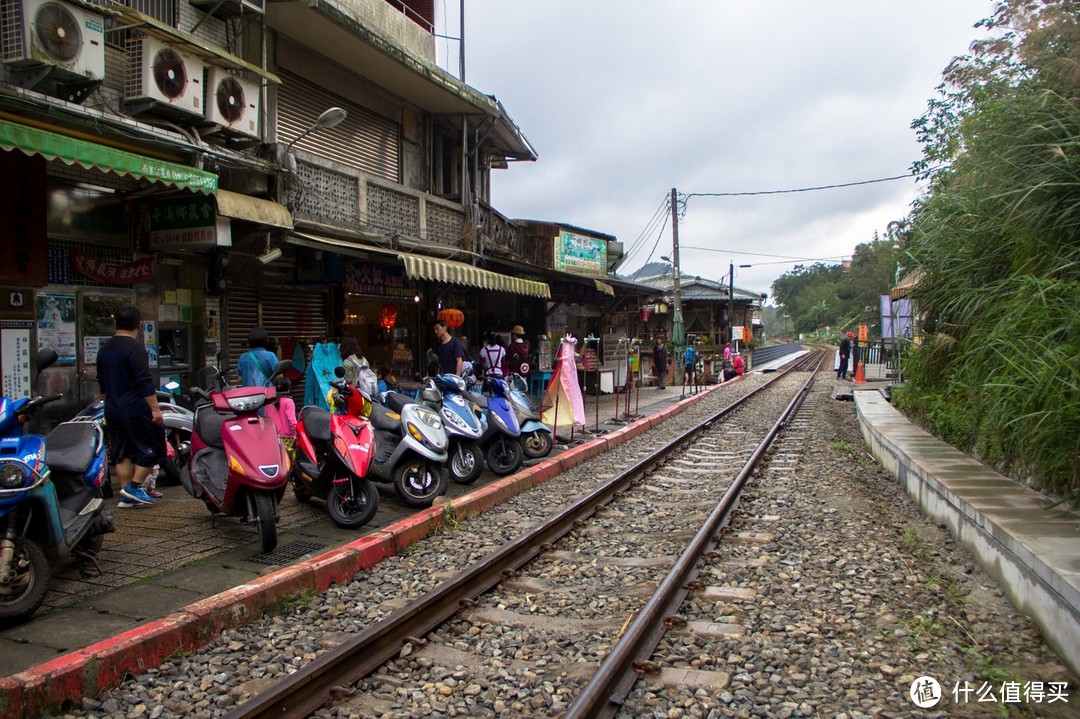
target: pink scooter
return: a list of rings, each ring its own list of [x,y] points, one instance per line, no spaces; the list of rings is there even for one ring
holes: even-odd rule
[[[277,544],[277,507],[289,483],[291,459],[277,434],[275,422],[258,414],[261,408],[278,400],[274,387],[229,387],[218,368],[208,367],[203,372],[212,372],[213,391],[193,387],[192,394],[200,398],[195,410],[191,444],[190,473],[181,476],[182,485],[194,497],[203,500],[212,514],[239,517],[243,523],[255,523],[264,554],[273,551]],[[274,378],[292,367],[291,360],[281,360],[274,371]]]

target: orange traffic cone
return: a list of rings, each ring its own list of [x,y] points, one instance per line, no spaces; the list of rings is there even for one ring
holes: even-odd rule
[[[864,366],[864,362],[860,360],[857,365],[854,378],[854,383],[866,383]]]

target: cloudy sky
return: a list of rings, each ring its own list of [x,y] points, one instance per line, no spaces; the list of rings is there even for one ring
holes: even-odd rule
[[[672,250],[671,222],[663,208],[672,187],[689,196],[679,223],[682,272],[719,280],[735,262],[737,287],[771,293],[772,280],[794,267],[799,258],[836,262],[906,213],[919,188],[912,179],[815,192],[739,197],[692,196],[696,194],[772,191],[871,180],[905,174],[921,152],[910,123],[924,112],[946,65],[982,33],[972,25],[990,14],[994,3],[982,0],[465,0],[466,83],[500,99],[536,150],[540,160],[493,173],[493,205],[508,217],[551,220],[616,235],[631,255],[618,272],[624,275]],[[438,10],[445,35],[458,36],[458,0],[440,0]],[[457,74],[457,44],[440,40],[440,64]]]

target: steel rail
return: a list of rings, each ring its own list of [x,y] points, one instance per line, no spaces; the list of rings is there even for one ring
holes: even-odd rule
[[[637,614],[604,659],[591,680],[568,708],[562,719],[589,719],[615,716],[666,631],[671,619],[681,606],[689,593],[700,570],[702,558],[719,543],[751,475],[779,434],[802,404],[813,385],[815,377],[812,373],[806,380],[759,444],[651,597]],[[812,357],[819,366],[823,359],[815,353]]]
[[[601,507],[608,504],[643,474],[648,472],[684,447],[712,425],[791,372],[799,370],[806,362],[800,361],[781,371],[768,381],[678,436],[667,445],[622,471],[588,494],[565,505],[545,521],[466,568],[425,594],[284,678],[264,693],[255,696],[226,714],[226,719],[298,719],[310,715],[331,699],[336,688],[353,684],[399,654],[405,643],[427,634],[455,615],[461,608],[503,581],[517,569],[548,549],[556,541],[576,528],[578,522],[589,518]]]

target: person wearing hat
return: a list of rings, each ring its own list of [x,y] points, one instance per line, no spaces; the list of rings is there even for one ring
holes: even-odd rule
[[[850,355],[851,355],[852,342],[851,341],[855,336],[853,332],[848,332],[840,344],[839,351],[839,363],[837,373],[837,379],[846,379]]]
[[[507,351],[508,364],[511,372],[514,372],[526,378],[530,370],[528,358],[530,351],[530,345],[528,341],[524,336],[525,332],[524,328],[519,324],[511,328],[511,341]]]

